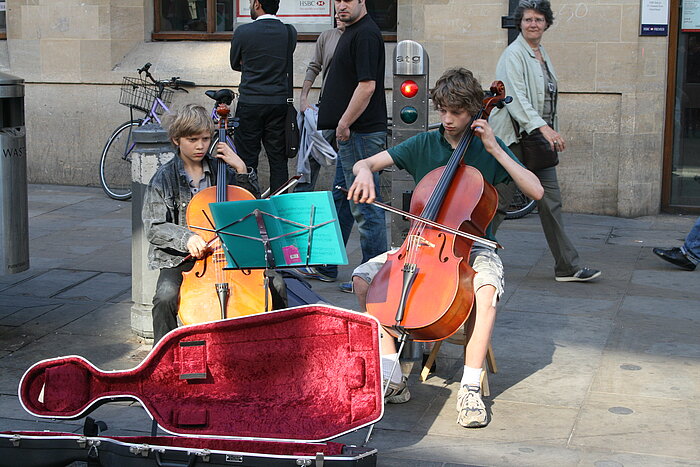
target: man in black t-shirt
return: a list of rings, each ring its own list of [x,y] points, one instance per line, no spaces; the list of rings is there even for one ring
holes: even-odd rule
[[[270,187],[273,191],[288,180],[287,159],[285,152],[285,122],[287,109],[288,87],[287,71],[292,69],[291,63],[287,65],[287,57],[288,47],[293,52],[296,46],[296,30],[291,26],[283,24],[275,15],[279,8],[279,0],[252,0],[250,8],[253,22],[239,26],[234,32],[230,52],[230,62],[232,69],[242,73],[236,115],[239,119],[239,125],[234,134],[234,142],[238,154],[245,162],[247,166],[257,170],[261,143],[264,145],[270,165]]]
[[[351,186],[354,180],[352,168],[356,162],[386,149],[386,135],[387,115],[384,88],[385,57],[383,40],[379,28],[367,13],[365,0],[335,0],[337,17],[346,24],[345,32],[341,35],[329,70],[319,111],[318,129],[335,129],[338,148],[338,156],[342,164],[347,186]],[[372,205],[351,203],[351,211],[359,229],[363,263],[387,250],[387,237],[384,211]],[[340,289],[351,293],[350,285],[343,283]],[[378,173],[375,182],[379,186]]]

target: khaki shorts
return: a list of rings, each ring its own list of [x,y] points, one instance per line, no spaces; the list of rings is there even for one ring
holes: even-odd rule
[[[470,256],[470,262],[472,267],[476,273],[473,284],[475,291],[486,285],[492,285],[496,290],[495,301],[499,300],[504,290],[504,278],[502,261],[494,249],[478,245],[473,245]],[[397,250],[395,249],[377,256],[362,264],[355,268],[352,275],[359,277],[369,284],[387,260],[388,254]]]

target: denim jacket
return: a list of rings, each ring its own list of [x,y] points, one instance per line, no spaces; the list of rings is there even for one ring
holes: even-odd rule
[[[186,210],[192,198],[183,162],[177,155],[157,170],[147,187],[142,210],[142,216],[146,237],[149,242],[148,265],[151,269],[173,268],[182,263],[188,254],[187,242],[195,233],[186,227]],[[247,174],[238,174],[231,168],[227,166],[227,184],[240,186],[259,198],[257,174],[251,168]],[[207,156],[213,179],[216,184],[216,161]]]

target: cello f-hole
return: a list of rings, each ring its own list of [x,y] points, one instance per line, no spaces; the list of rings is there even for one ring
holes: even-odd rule
[[[447,241],[447,238],[445,234],[441,232],[442,233],[438,233],[438,238],[442,240],[442,243],[440,244],[438,256],[439,256],[441,262],[445,263],[449,261],[449,257],[448,256],[444,254]]]
[[[195,277],[200,278],[202,278],[206,273],[207,265],[207,261],[202,261],[201,263],[203,266],[202,270],[200,271],[195,272]]]

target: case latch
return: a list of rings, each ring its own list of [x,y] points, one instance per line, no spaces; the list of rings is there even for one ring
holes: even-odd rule
[[[315,467],[323,467],[324,463],[324,454],[321,452],[317,453],[316,452],[315,461]],[[300,466],[310,466],[314,464],[314,460],[306,458],[307,459],[298,459],[296,460],[296,464]]]
[[[144,457],[148,457],[150,450],[150,446],[147,444],[142,444],[138,446],[131,446],[129,450],[132,454],[139,455],[140,455]]]
[[[13,435],[10,441],[12,443],[13,447],[19,447],[20,443],[21,437],[20,435]]]
[[[196,453],[196,455],[202,458],[202,461],[208,463],[210,460],[211,451],[207,449],[206,449]]]

